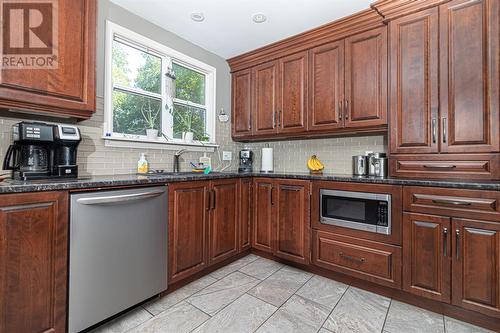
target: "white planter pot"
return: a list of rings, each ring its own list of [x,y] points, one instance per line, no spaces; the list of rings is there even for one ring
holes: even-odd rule
[[[151,140],[156,140],[158,137],[158,130],[156,129],[146,129],[147,138]]]
[[[193,142],[193,138],[194,136],[193,132],[183,132],[183,141],[186,143],[191,143]]]

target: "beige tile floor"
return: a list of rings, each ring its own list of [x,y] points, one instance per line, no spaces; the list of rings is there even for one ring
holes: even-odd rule
[[[420,333],[485,333],[490,331],[350,286],[253,255],[249,255],[165,296],[138,307],[119,317],[95,329],[91,333],[175,333],[200,332],[243,333],[247,332],[298,333],[316,332],[325,333]]]

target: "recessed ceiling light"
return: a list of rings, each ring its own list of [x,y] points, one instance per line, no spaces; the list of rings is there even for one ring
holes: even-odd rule
[[[191,18],[193,21],[200,22],[204,21],[205,17],[203,13],[199,12],[194,12],[192,13],[191,14]]]
[[[266,21],[267,19],[267,17],[262,13],[257,13],[252,16],[252,20],[256,23],[262,23]]]

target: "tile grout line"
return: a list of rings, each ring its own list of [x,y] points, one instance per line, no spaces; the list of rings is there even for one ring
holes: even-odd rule
[[[234,271],[230,272],[227,274],[219,278],[216,277],[211,274],[214,273],[218,271],[218,270],[215,271],[208,274],[208,276],[209,276],[217,280],[220,280],[233,273],[245,267],[259,259],[262,258],[264,258],[254,254],[253,255],[257,257],[257,258],[247,263],[241,267]],[[239,260],[240,260],[247,257],[245,256],[227,265],[220,268],[218,269],[222,269],[229,266],[230,265],[237,262]],[[249,256],[253,254],[250,254],[246,256]]]
[[[350,288],[352,286],[348,285],[347,286],[347,287],[333,307],[326,318],[323,322],[318,332],[323,328],[324,328],[329,331],[331,330],[326,329],[324,326],[327,321],[330,317],[333,312],[337,306],[343,298],[344,296]],[[337,280],[336,282],[338,282]]]
[[[393,303],[393,299],[391,297],[390,299],[390,303],[387,310],[383,325],[382,324],[382,328],[381,333],[385,331],[385,328],[388,316]]]
[[[295,295],[296,292],[289,296],[281,306],[277,307],[274,305],[272,305],[276,307],[276,310],[258,327],[253,331],[253,333],[258,331],[267,321],[274,316],[274,314],[282,308],[284,304],[286,304],[291,297]],[[315,276],[315,275],[316,274],[312,274],[310,278],[301,285],[297,290],[301,290],[299,289]],[[260,300],[268,304],[271,304],[263,300]],[[261,299],[257,297],[252,295],[249,295],[259,299]]]

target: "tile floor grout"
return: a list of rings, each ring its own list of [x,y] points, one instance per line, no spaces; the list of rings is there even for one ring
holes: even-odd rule
[[[344,283],[347,287],[337,301],[331,310],[328,315],[323,322],[319,330],[318,329],[318,333],[322,328],[326,329],[324,326],[327,321],[335,309],[347,292],[351,287],[351,285],[347,284]],[[327,331],[331,332],[330,330]]]

